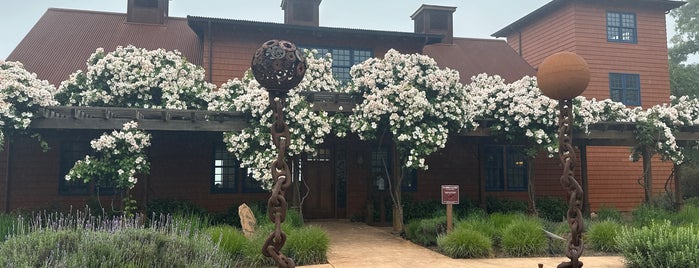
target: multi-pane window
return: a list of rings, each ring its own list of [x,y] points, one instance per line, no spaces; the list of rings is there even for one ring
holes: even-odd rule
[[[484,171],[486,191],[527,191],[528,175],[526,161],[526,157],[522,152],[521,146],[497,145],[487,145],[483,147],[484,163]]]
[[[635,43],[637,42],[637,31],[636,16],[634,13],[606,12],[607,38],[608,41],[618,42]]]
[[[74,179],[69,181],[65,180],[65,176],[73,167],[76,161],[83,159],[86,155],[90,153],[90,149],[89,142],[83,141],[66,141],[61,144],[59,171],[59,193],[63,195],[85,195],[89,194],[90,187],[89,183],[86,183],[82,180],[76,180]]]
[[[386,147],[379,149],[373,149],[371,156],[371,175],[373,179],[373,186],[375,190],[383,191],[389,189],[389,185],[388,176],[392,176],[392,163],[391,156]],[[403,178],[401,182],[401,191],[417,191],[417,170],[413,169],[403,168]]]
[[[332,69],[334,77],[341,82],[347,82],[351,80],[350,74],[350,70],[352,66],[362,62],[374,56],[372,50],[362,49],[352,49],[330,48],[321,48],[309,46],[310,47],[301,47],[307,49],[314,49],[318,52],[316,56],[321,57],[329,53],[331,54],[333,60]]]
[[[641,105],[640,76],[637,74],[609,73],[610,97],[612,101],[621,102],[626,105],[634,105],[636,106]]]
[[[240,192],[240,188],[242,188],[242,192],[261,192],[266,191],[261,187],[261,183],[253,178],[251,174],[247,172],[247,168],[241,168],[240,163],[232,153],[228,152],[225,145],[219,143],[214,149],[213,169],[211,183],[211,193],[235,193]]]

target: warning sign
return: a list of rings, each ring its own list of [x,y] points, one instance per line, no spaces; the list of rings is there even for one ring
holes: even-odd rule
[[[459,204],[459,185],[442,185],[441,188],[441,194],[442,204]]]

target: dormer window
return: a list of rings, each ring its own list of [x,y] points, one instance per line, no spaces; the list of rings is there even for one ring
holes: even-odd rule
[[[634,13],[606,12],[607,37],[607,41],[612,42],[637,43],[637,31],[636,16]]]

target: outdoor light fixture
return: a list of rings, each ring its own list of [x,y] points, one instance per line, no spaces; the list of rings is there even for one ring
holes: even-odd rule
[[[588,66],[584,59],[572,52],[560,52],[547,57],[539,66],[537,76],[539,87],[545,96],[559,100],[558,133],[559,143],[558,154],[563,167],[563,173],[560,179],[561,184],[567,192],[569,206],[566,216],[571,232],[567,240],[566,255],[571,261],[559,264],[557,268],[581,268],[584,264],[579,260],[584,248],[582,238],[584,224],[582,212],[583,198],[583,191],[581,185],[574,179],[575,167],[577,161],[572,143],[573,115],[572,100],[583,92],[589,83],[590,73]]]
[[[263,245],[262,252],[264,256],[273,258],[280,268],[291,268],[295,267],[294,261],[283,254],[281,250],[287,239],[286,235],[281,229],[281,223],[285,221],[288,205],[285,196],[285,191],[290,188],[292,181],[290,169],[285,160],[286,151],[289,147],[289,130],[283,119],[283,107],[288,91],[299,84],[305,75],[306,67],[305,56],[293,43],[282,40],[268,40],[256,52],[252,60],[252,71],[255,78],[268,92],[270,104],[273,111],[273,123],[271,127],[271,134],[274,144],[278,150],[277,157],[271,165],[272,178],[274,183],[268,203],[268,215],[271,221],[275,223],[275,229],[268,237]]]

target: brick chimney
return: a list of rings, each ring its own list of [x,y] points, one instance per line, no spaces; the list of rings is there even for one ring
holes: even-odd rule
[[[287,24],[297,25],[312,26],[319,26],[319,7],[321,0],[282,0],[281,8],[284,10],[284,23]]]
[[[127,17],[127,22],[132,23],[157,24],[165,24],[168,17],[168,10],[169,0],[128,0]]]
[[[440,34],[444,36],[442,42],[443,43],[451,44],[453,41],[453,13],[456,9],[456,7],[429,5],[423,4],[416,12],[411,15],[411,18],[414,22],[414,33],[433,34]]]

